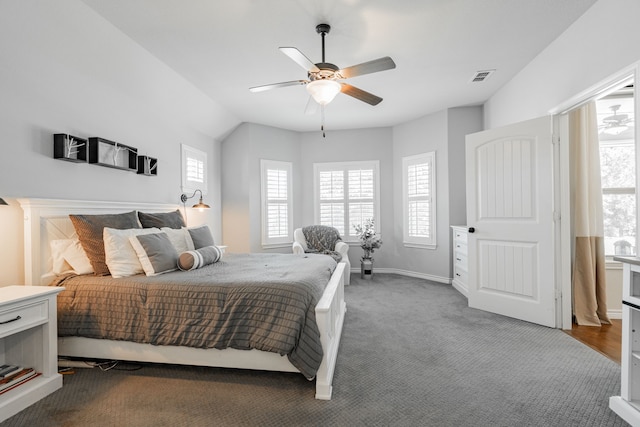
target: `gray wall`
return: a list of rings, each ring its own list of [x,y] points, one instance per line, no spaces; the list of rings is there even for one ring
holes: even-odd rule
[[[630,65],[640,60],[640,27],[637,20],[640,15],[640,2],[636,0],[599,0],[557,39],[553,42],[508,83],[489,99],[485,106],[485,127],[489,129],[547,115],[549,111]]]
[[[465,142],[467,134],[473,133],[483,130],[483,111],[482,107],[457,107],[448,110],[449,117],[447,122],[448,134],[448,175],[449,189],[451,196],[449,200],[449,223],[452,225],[465,225],[466,221],[466,195]]]
[[[296,132],[250,123],[243,123],[225,139],[222,145],[222,173],[221,178],[223,183],[222,196],[222,228],[223,242],[230,252],[244,253],[264,251],[261,244],[261,195],[260,160],[264,159],[291,162],[293,166],[293,196],[294,200],[293,213],[294,224],[300,224],[301,200],[300,135]],[[277,248],[269,249],[270,252],[291,252],[291,247],[285,249]]]
[[[393,128],[376,128],[327,132],[325,139],[320,132],[297,133],[255,124],[242,124],[222,143],[222,192],[223,214],[222,226],[224,243],[234,252],[263,252],[260,242],[260,171],[259,162],[261,158],[293,162],[294,176],[294,228],[314,223],[313,163],[376,160],[380,163],[380,224],[383,247],[374,254],[377,268],[406,273],[445,282],[451,278],[450,245],[451,238],[450,225],[464,224],[466,216],[465,208],[464,135],[482,129],[482,107],[466,107],[451,109],[427,116]],[[402,218],[402,157],[423,153],[436,150],[437,174],[437,249],[410,248],[403,245]],[[355,243],[350,249],[350,258],[353,268],[357,268],[363,251]],[[269,250],[290,253],[291,247]]]
[[[411,273],[420,273],[435,280],[452,277],[451,252],[451,225],[462,225],[466,223],[465,143],[465,135],[482,130],[482,107],[460,107],[446,110],[394,127],[393,133],[394,161],[394,198],[395,214],[394,233],[395,251],[390,263],[396,268]],[[402,158],[431,151],[436,151],[436,178],[437,182],[436,195],[437,210],[436,215],[436,233],[437,245],[435,249],[424,249],[408,248],[403,245],[402,213]]]
[[[0,128],[2,132],[0,163],[0,196],[11,204],[0,208],[0,286],[23,283],[23,229],[22,212],[15,199],[25,197],[92,200],[110,200],[173,203],[178,204],[181,191],[180,143],[184,143],[207,152],[209,162],[209,193],[204,199],[213,207],[205,219],[220,240],[220,144],[217,140],[238,124],[238,120],[94,12],[78,0],[56,1],[0,1],[0,94]],[[77,164],[53,159],[53,133],[69,133],[81,137],[98,136],[136,147],[140,153],[158,158],[158,176],[153,177],[87,164]]]
[[[376,267],[392,267],[388,253],[393,247],[393,224],[394,220],[393,201],[392,128],[373,128],[367,129],[336,131],[327,132],[327,137],[323,138],[321,132],[309,132],[301,134],[301,162],[303,173],[303,214],[300,226],[314,224],[314,214],[313,163],[351,161],[379,161],[380,185],[380,215],[379,224],[383,246],[374,255]],[[359,268],[359,260],[362,255],[362,249],[355,243],[350,249],[349,256],[353,268]]]

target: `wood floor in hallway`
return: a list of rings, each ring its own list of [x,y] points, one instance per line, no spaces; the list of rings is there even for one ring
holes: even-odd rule
[[[565,330],[564,332],[587,345],[595,350],[608,357],[620,365],[621,361],[621,319],[611,319],[612,324],[599,327],[573,325],[571,330]]]

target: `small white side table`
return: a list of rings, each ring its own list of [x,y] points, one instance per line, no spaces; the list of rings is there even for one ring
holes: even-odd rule
[[[53,392],[62,387],[62,378],[57,369],[57,294],[65,288],[42,286],[9,286],[0,288],[0,364],[10,364],[34,368],[40,375],[0,395],[0,422],[12,416]]]

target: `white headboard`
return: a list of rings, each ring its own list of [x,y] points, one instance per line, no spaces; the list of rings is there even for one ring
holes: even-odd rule
[[[124,202],[46,199],[18,199],[24,213],[24,252],[25,284],[30,285],[37,285],[48,284],[51,278],[49,274],[52,269],[50,246],[50,240],[73,238],[77,236],[68,214],[111,214],[127,212],[138,210],[146,212],[167,212],[177,210],[180,205]]]

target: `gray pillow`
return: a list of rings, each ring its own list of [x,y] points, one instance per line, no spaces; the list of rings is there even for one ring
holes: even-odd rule
[[[167,227],[175,229],[180,229],[186,225],[180,210],[175,210],[177,211],[162,213],[146,213],[138,211],[138,216],[143,228],[160,228]]]
[[[201,226],[192,228],[188,228],[189,233],[194,245],[194,249],[198,249],[214,245],[214,240],[211,233],[210,229],[206,224]]]
[[[176,270],[177,268],[178,254],[168,237],[166,233],[156,233],[154,234],[138,235],[130,237],[130,241],[147,276],[153,276]]]
[[[106,275],[110,274],[108,267],[105,261],[105,251],[103,237],[103,229],[107,227],[115,229],[140,229],[136,213],[136,211],[126,213],[118,214],[88,215],[69,215],[82,246],[91,264],[96,275]]]

